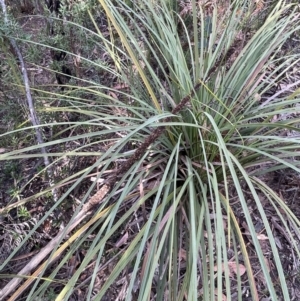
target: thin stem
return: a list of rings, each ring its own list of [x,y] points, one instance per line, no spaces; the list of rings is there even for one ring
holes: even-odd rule
[[[30,119],[32,124],[35,128],[36,137],[38,144],[42,145],[44,143],[40,126],[40,123],[35,110],[33,100],[31,93],[27,70],[20,50],[16,42],[13,38],[8,38],[11,45],[14,51],[17,56],[20,63],[22,75],[23,82],[25,88],[27,101],[30,114]],[[41,151],[43,155],[44,160],[44,164],[46,168],[49,179],[49,183],[50,187],[54,186],[54,181],[53,170],[49,158],[46,148],[43,146],[41,146]],[[9,26],[9,21],[7,13],[6,5],[4,0],[0,0],[4,17],[4,21],[7,26]],[[52,193],[54,201],[56,202],[58,198],[57,196],[57,192],[55,188],[53,188]]]

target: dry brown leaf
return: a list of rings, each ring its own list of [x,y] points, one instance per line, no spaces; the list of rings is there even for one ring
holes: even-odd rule
[[[186,251],[185,250],[181,248],[179,251],[178,255],[179,259],[179,261],[183,261],[182,260],[186,261]]]
[[[108,94],[110,96],[113,98],[118,100],[118,96],[116,95],[117,94],[111,91],[109,91]]]
[[[76,256],[72,256],[69,260],[68,263],[68,275],[69,277],[74,275],[75,271],[76,271],[76,267],[81,263],[78,261]]]
[[[134,65],[133,64],[132,69],[135,75],[136,73],[137,75],[139,68],[144,69],[145,67],[145,63],[143,61],[139,60],[139,66]]]
[[[257,0],[255,1],[256,5],[256,11],[259,12],[265,7],[265,5],[264,1],[260,0]]]
[[[239,269],[239,273],[241,277],[246,271],[246,270],[245,266],[241,264],[237,264],[236,262],[228,262],[229,269],[230,275],[232,271],[235,274],[237,274]],[[232,274],[231,276],[233,276]]]
[[[228,262],[228,266],[229,274],[230,277],[234,277],[234,275],[238,273],[238,269],[241,277],[246,271],[246,270],[245,266],[241,264],[237,264],[236,262]],[[225,267],[223,263],[222,265],[222,272],[226,271],[225,270]],[[217,271],[218,269],[218,267],[216,265],[214,268],[214,271]]]
[[[73,56],[74,65],[77,67],[79,67],[81,61],[81,57],[79,53],[74,57]]]
[[[215,300],[219,300],[218,296],[218,292],[216,288],[214,292],[215,292],[215,298],[216,296]],[[223,294],[222,293],[221,300],[223,301],[227,301],[227,297]]]

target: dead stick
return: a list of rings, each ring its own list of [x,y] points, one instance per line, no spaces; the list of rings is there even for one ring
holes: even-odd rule
[[[156,128],[136,150],[132,156],[121,165],[114,175],[106,184],[102,186],[96,194],[92,196],[75,218],[71,225],[66,229],[59,232],[55,238],[54,238],[35,256],[31,260],[17,275],[28,275],[63,239],[66,235],[72,231],[87,215],[91,214],[93,208],[102,201],[114,186],[118,177],[126,173],[135,162],[140,159],[150,145],[164,132],[166,128],[164,125]],[[202,83],[200,81],[194,88],[190,94],[183,98],[180,102],[172,111],[172,115],[177,115],[187,104],[195,94],[196,90],[198,90]],[[18,277],[11,280],[0,292],[0,300],[2,300],[14,290],[23,279]],[[21,286],[9,300],[14,300],[24,291],[25,287]],[[164,123],[172,121],[172,116],[163,119]],[[31,282],[35,279],[28,279],[25,283],[27,288]],[[52,263],[50,259],[49,264]]]
[[[26,97],[30,114],[30,119],[33,126],[35,126],[36,137],[37,141],[40,146],[42,154],[43,154],[44,164],[46,168],[49,179],[50,188],[54,186],[54,175],[52,166],[50,162],[48,154],[46,149],[43,145],[44,141],[43,142],[42,132],[40,126],[40,122],[35,109],[31,93],[28,75],[24,60],[21,52],[14,38],[8,38],[11,46],[15,55],[16,55],[19,60],[21,68],[23,82],[25,87]],[[6,7],[4,0],[0,0],[0,2],[4,16],[4,23],[9,26],[9,22]],[[54,187],[52,190],[52,195],[55,203],[58,199],[57,195],[57,191]]]

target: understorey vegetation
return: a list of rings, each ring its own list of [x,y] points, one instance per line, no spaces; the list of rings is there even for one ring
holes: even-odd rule
[[[248,1],[155,0],[19,1],[1,0],[0,38],[0,300],[170,300],[241,301],[300,300],[300,191],[299,64],[300,16],[298,1]]]

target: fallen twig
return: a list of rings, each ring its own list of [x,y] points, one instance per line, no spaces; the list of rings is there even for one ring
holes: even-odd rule
[[[92,196],[75,218],[71,225],[67,228],[59,232],[55,238],[54,238],[35,256],[31,260],[18,274],[24,276],[29,274],[64,238],[69,233],[87,216],[91,214],[93,209],[101,202],[114,186],[117,181],[118,177],[122,175],[129,170],[132,165],[138,160],[140,159],[150,145],[157,140],[157,139],[165,130],[165,126],[161,126],[156,128],[136,150],[132,156],[120,166],[111,178],[99,190],[96,194]],[[14,290],[23,279],[19,277],[11,280],[0,292],[0,300],[2,300]],[[187,104],[195,94],[196,90],[203,84],[201,83],[196,84],[191,93],[182,99],[178,105],[173,109],[172,114],[175,115],[181,111]],[[28,278],[28,280],[20,287],[18,289],[9,300],[10,301],[15,300],[24,290],[27,287],[36,279],[34,278]],[[164,123],[172,121],[171,115],[163,120]],[[47,263],[50,264],[51,260]]]
[[[21,52],[16,42],[13,38],[8,38],[9,41],[14,51],[18,58],[21,68],[22,76],[24,84],[28,106],[30,113],[30,119],[34,127],[35,125],[36,138],[39,145],[42,145],[44,142],[42,137],[42,133],[40,127],[40,123],[35,110],[31,93],[27,71]],[[49,183],[51,187],[54,185],[54,181],[53,170],[49,158],[46,148],[44,146],[40,146],[43,156],[44,162],[47,172],[49,179]],[[9,26],[9,22],[5,2],[4,0],[0,0],[4,17],[4,23]],[[53,200],[56,202],[58,198],[57,193],[55,188],[52,189]]]

